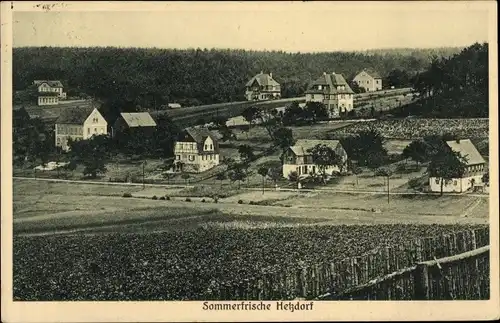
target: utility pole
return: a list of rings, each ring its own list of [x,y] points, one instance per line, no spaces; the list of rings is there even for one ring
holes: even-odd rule
[[[387,200],[389,205],[390,201],[390,183],[389,185],[390,181],[390,176],[387,176]]]
[[[142,164],[142,177],[143,191],[145,188],[145,160]]]

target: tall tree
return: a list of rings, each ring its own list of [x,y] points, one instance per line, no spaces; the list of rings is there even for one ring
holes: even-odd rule
[[[335,152],[335,150],[323,144],[319,144],[308,150],[312,157],[313,162],[317,167],[322,176],[323,181],[324,183],[327,175],[326,171],[329,167],[336,166],[340,168],[344,162],[343,158]]]
[[[292,130],[290,128],[280,127],[273,132],[274,144],[281,148],[282,150],[286,149],[292,145],[293,145],[294,141]]]
[[[268,175],[269,171],[270,170],[266,167],[262,166],[258,168],[258,174],[262,176],[262,191],[263,195],[265,191],[265,180]]]
[[[405,147],[402,153],[402,156],[406,159],[410,158],[411,159],[417,163],[417,168],[418,166],[419,161],[420,163],[425,162],[426,158],[426,144],[421,140],[414,140],[416,141],[412,141],[409,145]]]
[[[84,166],[83,173],[84,176],[89,176],[94,179],[97,175],[106,173],[107,169],[106,166],[109,156],[109,148],[110,140],[107,135],[96,135],[98,136],[93,136],[89,139],[85,140],[75,141],[69,140],[70,152],[70,156],[72,163],[81,164]]]
[[[430,162],[428,167],[428,171],[429,177],[435,177],[440,179],[440,187],[441,197],[443,194],[443,189],[445,182],[448,182],[454,178],[461,178],[465,174],[466,168],[467,158],[463,156],[458,152],[453,151],[450,149],[442,149],[433,156]]]
[[[248,145],[240,145],[238,148],[238,152],[240,155],[241,160],[245,163],[247,163],[253,160],[255,156],[254,153],[254,151],[252,147]]]

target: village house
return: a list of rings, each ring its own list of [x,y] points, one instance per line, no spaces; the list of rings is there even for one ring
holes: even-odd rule
[[[246,89],[245,96],[248,101],[261,100],[279,99],[281,96],[281,89],[280,84],[273,79],[272,73],[266,74],[261,71],[261,72],[248,81],[246,85]]]
[[[335,151],[337,155],[341,155],[345,165],[347,162],[347,154],[339,140],[321,140],[299,139],[296,143],[285,151],[283,157],[283,166],[282,171],[283,177],[288,178],[291,172],[296,172],[300,176],[307,176],[311,174],[320,174],[318,167],[314,162],[313,157],[309,151],[311,149],[318,145],[325,145]],[[332,173],[336,173],[342,170],[336,165],[331,165],[325,169],[326,175],[332,175]]]
[[[306,102],[319,102],[324,104],[329,114],[330,118],[334,118],[353,110],[354,104],[354,93],[342,75],[334,72],[330,74],[324,72],[323,75],[313,82],[305,93],[306,98]]]
[[[120,114],[114,123],[111,129],[113,138],[117,133],[122,133],[127,130],[141,129],[141,131],[154,131],[157,124],[148,112],[138,112],[134,113],[120,113]]]
[[[186,128],[175,144],[174,151],[175,158],[174,167],[174,171],[190,172],[197,173],[205,171],[219,165],[220,161],[219,154],[219,146],[217,137],[206,128]]]
[[[98,110],[99,109],[89,106],[84,106],[82,107],[70,107],[63,109],[55,124],[55,143],[57,147],[61,147],[65,151],[69,150],[68,141],[69,137],[73,140],[84,140],[88,139],[94,135],[98,135],[107,134],[107,122]]]
[[[38,93],[38,105],[42,106],[45,105],[55,105],[59,103],[59,100],[66,98],[66,94],[63,90],[63,86],[61,82],[57,80],[53,81],[49,80],[36,80],[32,83],[37,87]]]
[[[482,184],[482,178],[486,170],[486,162],[472,142],[468,139],[461,140],[446,141],[447,146],[454,151],[460,153],[460,155],[466,158],[466,170],[464,175],[460,178],[454,178],[450,180],[444,180],[443,187],[443,192],[464,192],[474,187],[474,186]],[[429,177],[429,184],[431,192],[441,192],[441,181],[444,179],[437,177]]]
[[[355,76],[353,80],[359,87],[364,88],[366,92],[370,92],[382,90],[382,79],[380,75],[375,71],[370,69],[365,69],[359,73]]]

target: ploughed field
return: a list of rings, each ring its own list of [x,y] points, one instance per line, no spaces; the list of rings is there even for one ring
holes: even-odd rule
[[[489,138],[489,120],[486,118],[472,118],[470,119],[417,119],[379,120],[371,122],[363,122],[353,123],[352,125],[332,131],[332,135],[340,137],[351,135],[360,131],[375,129],[381,133],[385,138],[400,139],[417,139],[432,135],[438,135],[451,134],[463,138]]]
[[[88,231],[84,234],[64,235],[14,236],[13,272],[14,276],[14,300],[193,300],[205,298],[210,289],[216,289],[224,285],[239,285],[267,273],[286,270],[318,263],[339,261],[348,257],[358,256],[385,245],[398,245],[423,237],[440,235],[481,227],[469,225],[344,225],[312,225],[311,221],[306,225],[254,227],[250,228],[210,225],[202,225],[198,221],[197,225],[166,225],[162,232],[153,232],[158,223],[148,223],[141,228],[124,225],[120,230]],[[223,222],[220,217],[214,216],[210,223]],[[293,220],[281,218],[282,223]]]

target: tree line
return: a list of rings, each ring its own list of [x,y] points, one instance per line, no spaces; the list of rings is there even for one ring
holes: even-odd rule
[[[404,107],[398,113],[404,115],[408,114],[435,117],[488,117],[489,107],[489,84],[488,43],[481,44],[477,43],[464,49],[459,53],[447,58],[434,57],[429,67],[425,71],[414,76],[411,83],[413,87],[420,95],[420,99],[415,102]]]
[[[130,108],[157,109],[170,102],[177,102],[187,106],[244,100],[244,85],[250,78],[261,71],[272,72],[275,79],[282,85],[282,97],[294,97],[302,95],[309,83],[325,72],[334,72],[341,73],[348,79],[352,79],[354,75],[364,68],[373,68],[386,77],[393,70],[403,70],[411,74],[425,70],[431,62],[428,50],[415,50],[420,56],[412,56],[389,52],[381,54],[350,52],[312,53],[289,53],[277,51],[261,51],[198,49],[183,50],[98,47],[82,48],[24,47],[13,49],[13,82],[15,91],[21,91],[29,87],[35,79],[53,79],[62,81],[69,97],[78,96],[89,96],[102,100],[106,109],[126,109]],[[435,52],[439,54],[447,54],[443,52]],[[459,49],[449,49],[455,52]]]

